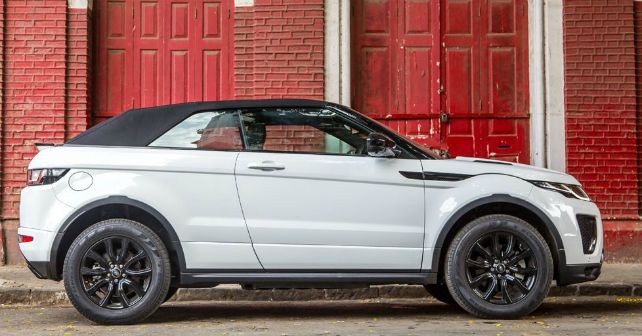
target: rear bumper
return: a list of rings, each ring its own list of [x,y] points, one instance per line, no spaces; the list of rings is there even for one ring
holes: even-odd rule
[[[27,261],[27,265],[30,271],[39,279],[50,279],[49,270],[49,262],[31,262]]]

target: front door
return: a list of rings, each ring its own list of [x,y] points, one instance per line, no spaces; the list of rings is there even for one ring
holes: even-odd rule
[[[366,151],[366,139],[368,130],[349,121],[335,110],[289,108],[248,110],[241,114],[247,149],[239,155],[235,170],[239,195],[243,211],[256,253],[265,270],[295,269],[300,270],[419,270],[422,256],[424,229],[424,200],[423,181],[407,179],[399,171],[421,171],[421,162],[415,159],[391,159],[368,157]]]

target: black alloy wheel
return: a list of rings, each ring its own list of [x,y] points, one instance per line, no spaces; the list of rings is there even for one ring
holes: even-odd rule
[[[488,302],[498,304],[510,304],[521,301],[532,289],[537,277],[537,261],[531,247],[515,234],[508,232],[496,231],[483,236],[477,240],[469,250],[466,259],[466,276],[471,289],[481,298]]]
[[[167,297],[171,280],[171,267],[169,255],[163,242],[155,232],[143,224],[125,219],[108,219],[91,226],[78,235],[67,252],[63,268],[63,276],[66,292],[72,304],[84,317],[101,324],[130,324],[139,322],[154,313]]]
[[[93,245],[84,255],[81,265],[80,272],[83,279],[83,286],[85,293],[98,306],[110,309],[123,309],[137,304],[145,295],[149,287],[152,274],[152,265],[145,251],[136,243],[128,238],[120,236],[110,236]]]
[[[445,270],[444,279],[450,293],[457,304],[470,313],[481,318],[515,318],[527,315],[539,307],[547,295],[553,278],[553,258],[548,244],[539,231],[529,223],[517,217],[503,215],[489,215],[478,218],[461,228],[450,243],[444,263]]]

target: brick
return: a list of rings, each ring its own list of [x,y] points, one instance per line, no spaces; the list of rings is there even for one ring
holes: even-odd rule
[[[307,89],[298,90],[301,86],[301,78],[291,77],[287,74],[306,73],[323,73],[323,6],[323,0],[297,1],[258,0],[253,7],[237,8],[234,20],[235,63],[234,72],[236,98],[300,98],[323,99],[324,76],[306,77],[305,87],[320,88],[312,90]],[[322,46],[317,50],[316,45]]]

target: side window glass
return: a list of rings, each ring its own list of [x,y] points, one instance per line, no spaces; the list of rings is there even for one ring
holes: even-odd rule
[[[187,148],[217,150],[243,150],[243,144],[240,132],[240,124],[237,112],[227,111],[218,111],[214,112],[203,112],[192,115],[171,129],[151,143],[149,147]]]
[[[353,155],[367,155],[366,140],[369,133],[366,129],[348,122],[335,111],[324,109],[298,108],[275,108],[271,109],[263,109],[249,110],[242,113],[243,128],[247,144],[247,150],[254,151],[276,151],[306,153],[319,153]]]

